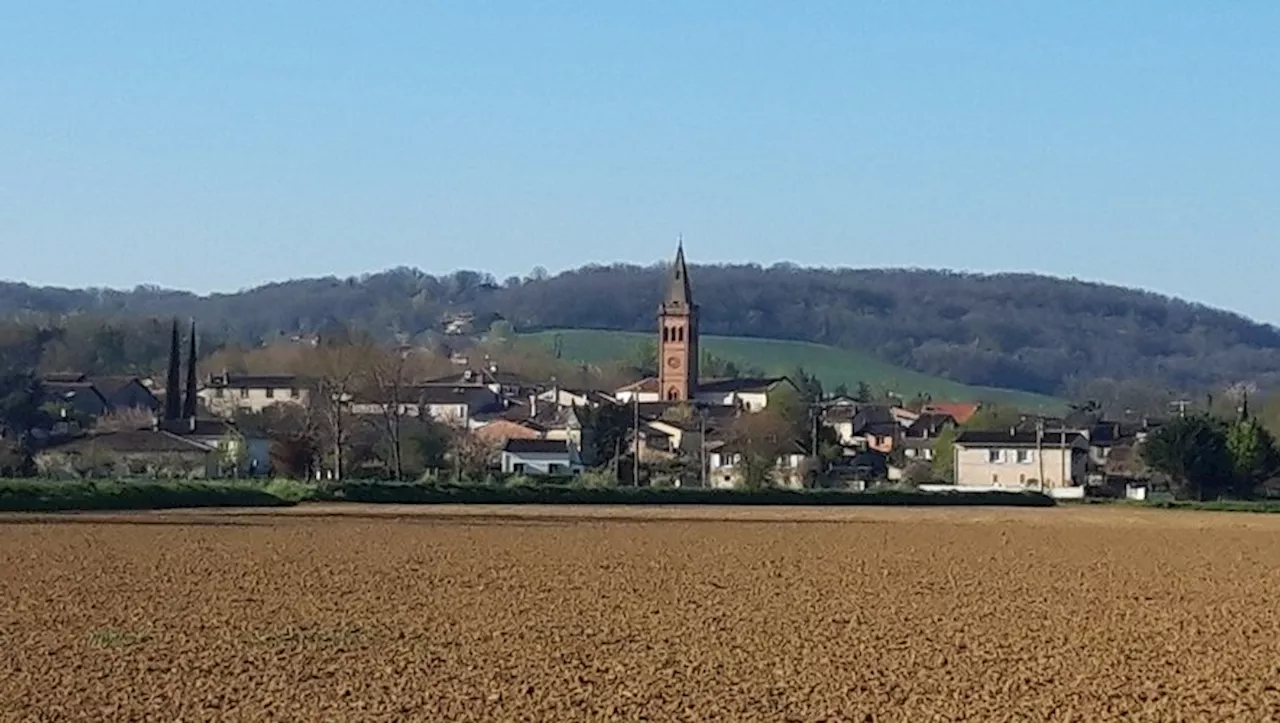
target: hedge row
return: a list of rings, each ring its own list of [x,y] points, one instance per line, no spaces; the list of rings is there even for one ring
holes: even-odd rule
[[[360,482],[346,482],[333,489],[330,493],[333,499],[353,502],[419,504],[590,504],[613,505],[760,505],[785,506],[807,505],[830,506],[1000,506],[1051,507],[1056,503],[1048,495],[1032,492],[917,492],[905,490],[879,490],[863,492],[836,490],[796,490],[770,489],[761,491],[646,487],[588,488],[563,485],[516,486],[435,484],[431,485]]]
[[[993,506],[1049,507],[1055,504],[1049,496],[1028,492],[935,493],[894,490],[855,492],[836,490],[733,490],[653,488],[592,488],[569,485],[406,484],[385,482],[349,481],[321,489],[309,484],[284,480],[267,482],[231,481],[82,480],[78,481],[0,480],[0,511],[133,510],[208,507],[281,507],[308,501],[420,504],[561,504],[650,505]]]
[[[138,510],[207,507],[276,507],[293,505],[302,499],[288,484],[181,481],[136,481],[90,480],[74,481],[0,480],[0,511]]]

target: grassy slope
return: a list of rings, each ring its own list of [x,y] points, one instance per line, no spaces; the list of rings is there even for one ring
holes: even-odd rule
[[[770,373],[785,373],[799,365],[819,377],[829,389],[842,383],[852,389],[862,380],[876,389],[889,389],[907,397],[917,393],[929,394],[935,399],[965,401],[980,400],[1014,405],[1025,410],[1060,411],[1064,405],[1063,400],[1027,392],[971,386],[898,367],[857,351],[810,343],[740,337],[703,336],[702,343],[704,350],[724,359],[761,368]],[[560,336],[563,357],[589,363],[597,363],[625,358],[632,355],[637,345],[653,336],[645,333],[578,329],[542,331],[521,336],[550,346],[554,337]]]

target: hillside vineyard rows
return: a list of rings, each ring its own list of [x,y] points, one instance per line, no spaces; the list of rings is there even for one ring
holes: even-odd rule
[[[1280,588],[1280,517],[1103,509],[997,510],[592,509],[347,508],[0,519],[0,720],[583,720],[608,718],[662,720],[952,720],[1263,719],[1280,717],[1280,611],[1273,603]]]

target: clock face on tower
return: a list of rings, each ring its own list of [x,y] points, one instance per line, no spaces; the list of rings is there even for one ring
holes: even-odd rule
[[[681,362],[678,356],[672,356],[667,358],[666,363],[669,368],[674,369],[679,369]]]

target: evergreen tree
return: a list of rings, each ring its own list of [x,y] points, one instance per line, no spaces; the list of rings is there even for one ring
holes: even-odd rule
[[[1205,415],[1193,415],[1173,420],[1152,433],[1142,445],[1142,457],[1149,467],[1168,476],[1175,496],[1203,500],[1230,491],[1234,475],[1234,465],[1231,453],[1228,449],[1227,436],[1222,423]]]
[[[198,407],[197,356],[196,327],[194,320],[191,324],[187,365],[186,394],[183,407],[182,416],[187,419],[191,419],[197,416]]]
[[[871,403],[874,399],[874,393],[870,385],[864,381],[858,381],[854,398],[856,402],[863,403]]]
[[[169,362],[166,386],[165,413],[166,420],[175,420],[181,417],[182,407],[180,386],[181,382],[180,361],[180,338],[177,318],[172,323]]]

